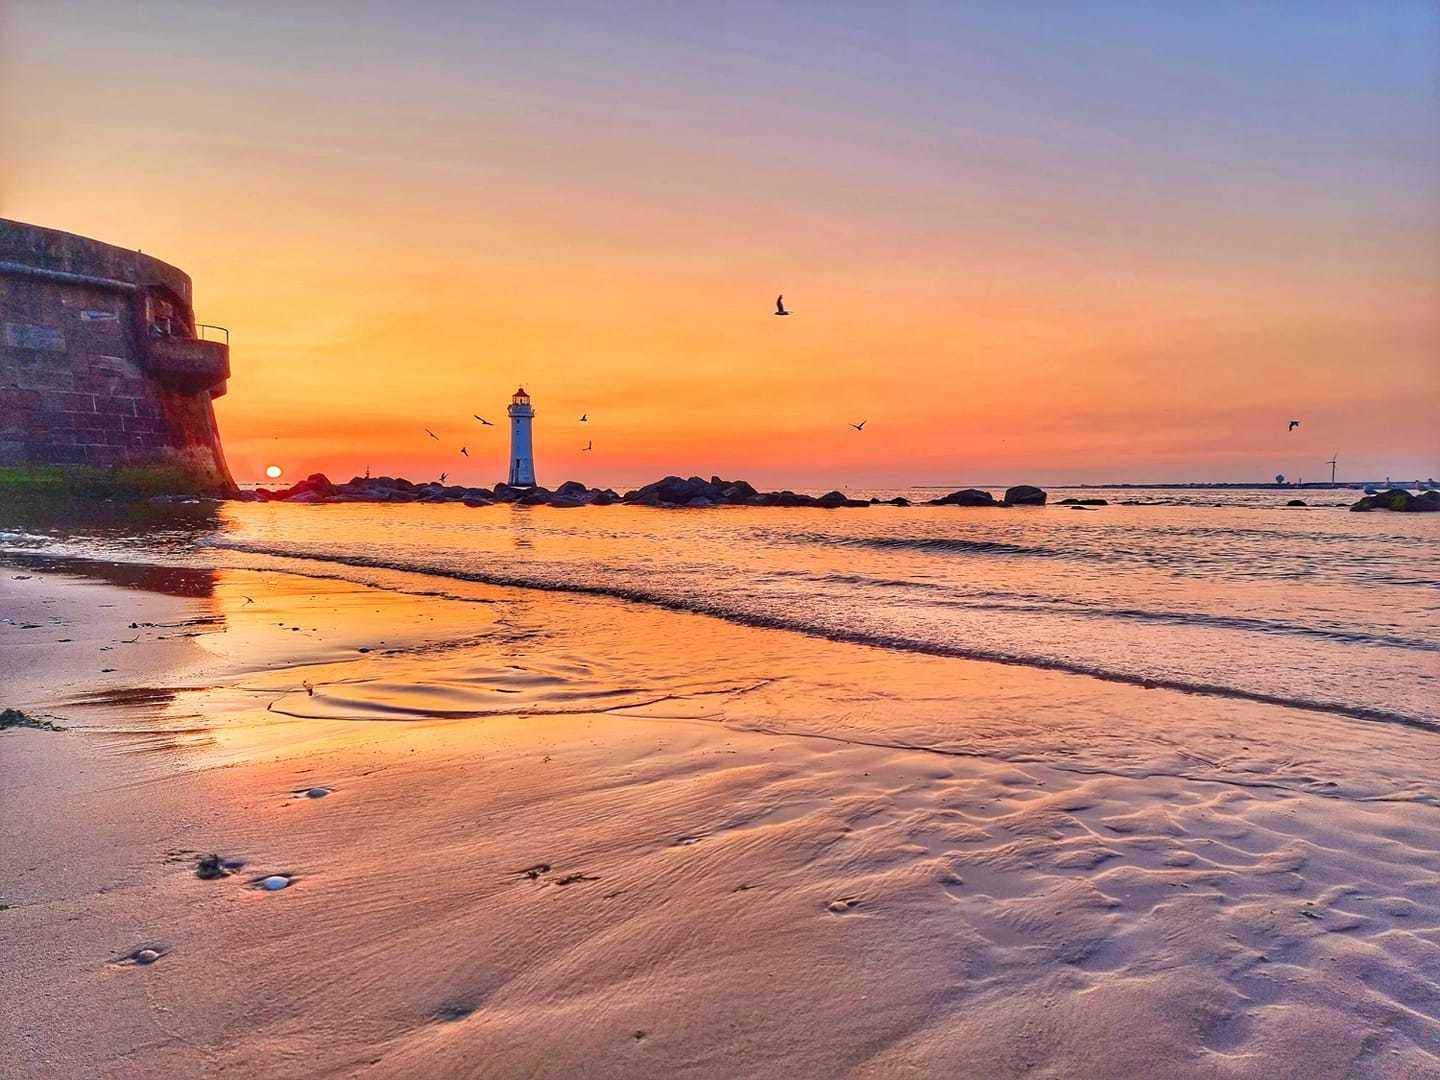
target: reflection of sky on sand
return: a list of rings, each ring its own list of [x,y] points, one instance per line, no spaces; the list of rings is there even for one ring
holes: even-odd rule
[[[785,1062],[809,1063],[797,1076],[857,1075],[855,1061],[887,1063],[876,1075],[952,1075],[954,1061],[983,1059],[974,1076],[1096,1075],[1094,1047],[1134,1078],[1175,1046],[1240,1047],[1254,1080],[1321,1043],[1314,1026],[1341,1014],[1419,1066],[1433,1042],[1424,946],[1436,925],[1433,756],[1415,752],[1430,735],[1399,727],[1033,670],[866,647],[603,599],[459,585],[439,596],[416,575],[390,574],[384,588],[277,571],[222,571],[206,599],[84,585],[88,596],[152,601],[157,623],[212,609],[222,620],[202,638],[155,641],[170,666],[128,665],[131,692],[64,714],[73,731],[8,733],[0,742],[26,755],[1,799],[0,864],[27,868],[7,889],[6,925],[28,931],[19,1022],[101,1075],[187,1075],[199,1054],[218,1071],[392,1076],[553,1075],[687,1075],[686,1062],[757,1061],[753,1075],[783,1075]],[[194,860],[207,851],[244,864],[229,881],[197,881]],[[110,962],[144,945],[162,953],[144,972]],[[273,873],[293,882],[273,896],[244,885]],[[1216,1057],[1206,1048],[1182,1077],[1206,1080]],[[64,596],[76,579],[41,575]],[[157,1012],[173,1038],[153,1037]]]
[[[1019,663],[1126,681],[1400,721],[1434,720],[1432,695],[1426,693],[1437,652],[1432,596],[1440,575],[1429,515],[1350,514],[1333,506],[1295,510],[1278,504],[1285,492],[1264,492],[1213,506],[1167,498],[1167,505],[1110,506],[1094,511],[875,507],[836,514],[774,508],[730,508],[712,513],[664,512],[621,506],[570,511],[531,507],[228,504],[215,513],[173,517],[151,532],[111,521],[56,524],[19,542],[47,554],[329,575],[420,593],[471,598],[484,583],[625,598],[676,610],[706,612],[737,622],[938,655]],[[549,633],[548,624],[531,623],[527,632]]]
[[[278,571],[219,571],[203,607],[215,621],[190,646],[185,663],[138,686],[121,684],[64,701],[71,722],[152,747],[206,745],[219,759],[239,760],[274,751],[287,755],[353,738],[366,721],[463,725],[516,716],[528,720],[539,739],[550,723],[567,716],[702,722],[839,744],[919,749],[937,755],[1048,761],[1084,773],[1181,776],[1337,795],[1423,797],[1431,768],[1393,750],[1408,736],[1388,725],[1116,684],[1055,672],[897,652],[595,598],[450,582],[440,595],[432,577],[376,570],[373,585]],[[1307,731],[1306,752],[1296,753],[1295,730]]]

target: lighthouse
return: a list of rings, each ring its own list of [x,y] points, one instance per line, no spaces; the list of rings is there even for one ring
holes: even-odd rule
[[[511,442],[509,476],[508,484],[518,487],[532,487],[536,485],[532,441],[531,423],[534,415],[529,396],[523,388],[517,389],[507,410],[511,420]]]

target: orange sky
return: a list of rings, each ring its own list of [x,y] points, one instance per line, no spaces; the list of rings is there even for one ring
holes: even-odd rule
[[[0,135],[8,149],[0,177],[0,214],[145,249],[193,275],[198,319],[231,328],[233,380],[217,409],[233,473],[250,481],[272,460],[296,475],[363,471],[492,483],[505,467],[504,403],[521,381],[534,397],[539,480],[632,484],[668,471],[717,473],[797,486],[1009,481],[1320,478],[1338,451],[1342,478],[1440,474],[1440,120],[1436,14],[1419,5],[1370,18],[1359,4],[1295,24],[1223,10],[1203,33],[1182,18],[1096,18],[1082,29],[977,8],[971,24],[917,8],[901,32],[841,7],[801,45],[751,41],[739,5],[704,22],[654,14],[624,27],[585,5],[535,23],[520,11],[433,3],[409,19],[382,5],[316,6],[301,16],[267,3],[228,13],[153,3],[142,13],[22,0],[0,13]],[[769,315],[782,289],[793,318]]]

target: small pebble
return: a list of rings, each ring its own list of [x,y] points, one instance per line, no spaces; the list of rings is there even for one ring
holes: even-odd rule
[[[309,788],[305,793],[308,798],[315,799],[323,798],[332,792],[330,789],[318,786]]]
[[[141,950],[134,954],[134,962],[141,965],[147,965],[153,963],[160,958],[160,953],[156,950],[147,948]]]
[[[261,880],[261,887],[268,891],[278,891],[287,888],[291,882],[288,877],[281,875],[272,875]]]

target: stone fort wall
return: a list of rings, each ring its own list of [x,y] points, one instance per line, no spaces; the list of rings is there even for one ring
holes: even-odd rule
[[[178,269],[144,254],[56,230],[0,219],[0,466],[178,467],[195,487],[218,490],[233,488],[223,454],[211,400],[225,393],[230,351],[226,341],[203,340],[194,318],[190,278]]]

